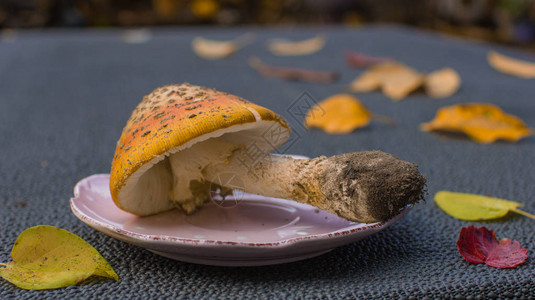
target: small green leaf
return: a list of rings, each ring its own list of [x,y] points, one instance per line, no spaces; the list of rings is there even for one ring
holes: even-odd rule
[[[25,289],[32,289],[36,290],[61,288],[80,283],[92,275],[100,276],[118,280],[118,276],[107,262],[92,246],[76,235],[68,231],[52,226],[40,225],[27,229],[21,233],[13,246],[11,254],[13,261],[6,264],[0,264],[0,276],[19,287]]]
[[[501,199],[473,194],[459,193],[444,191],[440,191],[434,195],[434,199],[438,206],[449,215],[456,218],[464,220],[472,221],[489,220],[503,217],[510,211],[512,211],[523,215],[535,219],[535,216],[517,209],[523,205],[517,202]]]

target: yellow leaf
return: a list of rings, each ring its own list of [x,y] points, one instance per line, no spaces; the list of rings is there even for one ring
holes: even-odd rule
[[[435,71],[427,75],[425,78],[424,86],[428,95],[433,98],[442,98],[450,96],[454,94],[459,89],[461,82],[460,77],[456,71],[450,68],[443,68],[443,69]]]
[[[330,134],[343,134],[351,132],[355,129],[368,125],[372,116],[357,98],[347,94],[339,94],[330,97],[313,106],[308,112],[305,119],[305,125],[307,128],[316,127],[321,129]]]
[[[421,124],[421,130],[428,131],[438,130],[456,132],[462,132],[466,134],[472,139],[480,143],[491,143],[499,139],[502,139],[515,142],[534,133],[526,127],[525,123],[520,119],[512,115],[506,114],[497,106],[491,104],[479,103],[469,103],[450,106],[439,109],[434,119],[430,122]]]
[[[325,45],[326,39],[324,35],[317,35],[316,37],[304,40],[298,41],[291,41],[284,39],[275,39],[268,41],[268,48],[271,53],[275,55],[284,56],[288,56],[307,55],[315,53],[322,49]]]
[[[497,70],[504,73],[524,78],[535,78],[535,63],[530,62],[516,59],[505,56],[493,51],[488,53],[487,57],[489,64]]]
[[[193,13],[197,18],[204,19],[209,19],[214,17],[217,13],[219,9],[219,5],[217,1],[213,0],[194,0],[191,5],[191,9]],[[175,2],[179,2],[177,1],[172,1]]]
[[[435,194],[434,199],[438,206],[449,215],[456,218],[470,221],[489,220],[503,217],[510,211],[512,211],[535,219],[535,216],[517,209],[523,205],[517,202],[501,199],[473,194],[449,192],[447,191],[441,191]]]
[[[355,92],[369,92],[381,88],[384,94],[394,100],[400,100],[406,97],[408,94],[417,89],[424,83],[424,76],[415,70],[403,64],[395,62],[385,62],[376,65],[370,68],[352,82],[349,87],[350,91]]]
[[[28,229],[21,233],[13,246],[11,255],[13,260],[6,264],[0,264],[0,274],[3,278],[21,288],[38,290],[59,288],[77,284],[93,275],[111,278],[118,281],[118,276],[102,256],[92,246],[76,235],[65,230],[53,226],[39,225]]]
[[[206,39],[201,37],[197,37],[193,39],[191,45],[194,52],[200,57],[207,59],[219,59],[227,57],[231,55],[237,51],[241,48],[251,43],[253,39],[253,36],[249,34],[245,34],[233,40],[227,41],[214,40]]]

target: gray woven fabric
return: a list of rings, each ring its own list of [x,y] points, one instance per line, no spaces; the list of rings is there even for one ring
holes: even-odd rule
[[[79,235],[100,251],[121,277],[118,282],[93,280],[85,284],[52,291],[24,291],[0,279],[0,298],[189,298],[362,298],[379,297],[396,298],[501,296],[506,297],[535,297],[535,272],[532,258],[515,270],[501,270],[482,265],[472,265],[462,259],[455,248],[460,227],[473,224],[494,229],[499,238],[508,237],[517,240],[533,254],[535,247],[534,221],[515,214],[496,222],[476,223],[457,220],[445,215],[431,200],[417,205],[406,217],[387,230],[360,242],[341,247],[316,258],[282,265],[248,268],[228,268],[188,264],[160,257],[140,248],[121,242],[89,228],[72,214],[68,203],[76,181],[92,174],[108,172],[116,141],[131,111],[144,95],[160,85],[185,81],[234,93],[277,111],[287,118],[295,131],[295,141],[285,152],[314,156],[373,149],[383,150],[418,164],[428,179],[429,199],[441,189],[497,196],[525,203],[525,210],[535,214],[535,138],[531,137],[514,144],[502,142],[490,145],[480,145],[463,138],[445,137],[419,131],[418,124],[431,120],[439,107],[464,102],[486,102],[498,104],[507,112],[522,118],[531,127],[535,127],[534,82],[498,73],[486,63],[486,52],[492,48],[527,59],[534,57],[497,46],[441,37],[424,32],[398,27],[370,27],[351,29],[333,27],[320,29],[329,37],[325,49],[315,55],[289,58],[272,56],[265,48],[264,41],[270,37],[304,38],[313,36],[318,29],[156,29],[149,43],[124,44],[119,31],[64,31],[22,32],[14,42],[0,41],[0,262],[9,261],[12,244],[23,229],[40,224],[59,226]],[[458,70],[464,83],[457,94],[447,99],[431,100],[420,92],[396,104],[379,93],[361,94],[360,98],[372,112],[393,117],[398,122],[396,127],[376,122],[351,134],[335,136],[316,131],[306,131],[301,127],[302,117],[292,112],[291,105],[305,93],[317,101],[344,90],[344,86],[362,71],[347,68],[342,55],[347,48],[378,56],[389,56],[426,72],[448,66]],[[336,84],[310,84],[262,78],[246,64],[252,54],[274,65],[340,70],[342,77]],[[208,61],[196,57],[189,48],[193,36],[226,39],[250,31],[256,31],[257,42],[225,60]]]

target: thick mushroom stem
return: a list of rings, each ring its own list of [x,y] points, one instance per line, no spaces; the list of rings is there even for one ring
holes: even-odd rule
[[[389,220],[410,204],[416,203],[424,197],[426,179],[420,174],[416,165],[399,159],[392,155],[379,151],[356,152],[327,157],[322,156],[317,158],[306,160],[295,159],[288,157],[271,155],[255,160],[244,154],[247,149],[238,149],[224,162],[208,165],[202,171],[204,179],[225,186],[227,182],[234,182],[229,188],[236,188],[248,192],[268,196],[289,199],[312,205],[352,221],[363,222],[375,222]]]

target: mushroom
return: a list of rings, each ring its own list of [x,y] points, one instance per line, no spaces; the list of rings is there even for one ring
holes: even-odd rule
[[[188,214],[195,212],[210,198],[210,192],[218,188],[225,194],[234,186],[226,186],[232,177],[239,178],[242,191],[273,197],[288,199],[310,204],[351,221],[370,222],[384,221],[398,214],[401,210],[423,198],[425,179],[419,172],[417,166],[380,151],[367,151],[343,154],[330,157],[321,156],[313,159],[298,159],[268,154],[287,140],[291,130],[283,118],[270,110],[233,95],[208,88],[184,83],[160,87],[144,98],[131,115],[118,142],[111,168],[110,191],[115,204],[123,210],[142,216],[160,213],[177,207]]]

